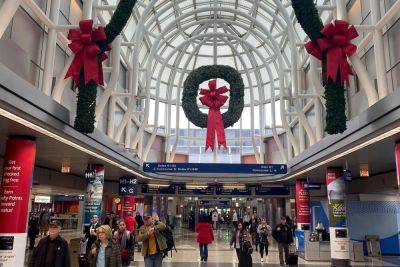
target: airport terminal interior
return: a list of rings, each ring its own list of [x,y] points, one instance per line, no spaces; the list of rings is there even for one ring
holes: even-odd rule
[[[0,267],[82,267],[239,266],[400,266],[400,0],[0,0]]]

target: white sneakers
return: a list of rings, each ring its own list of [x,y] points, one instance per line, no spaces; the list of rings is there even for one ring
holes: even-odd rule
[[[262,259],[261,257],[261,263],[265,262],[264,261],[263,257]]]

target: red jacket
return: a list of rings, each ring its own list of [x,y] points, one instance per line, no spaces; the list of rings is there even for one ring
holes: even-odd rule
[[[124,219],[124,220],[126,224],[126,228],[129,232],[133,232],[136,228],[136,223],[137,225],[135,218],[131,216],[126,216]]]
[[[212,227],[210,223],[204,222],[199,222],[196,227],[197,238],[197,242],[201,244],[211,244],[214,239]]]

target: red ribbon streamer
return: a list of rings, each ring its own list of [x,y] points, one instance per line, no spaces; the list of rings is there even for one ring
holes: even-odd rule
[[[222,146],[227,148],[223,122],[222,115],[220,111],[220,107],[222,107],[227,100],[229,96],[221,95],[229,91],[225,86],[216,89],[216,80],[210,80],[208,84],[210,90],[200,89],[200,95],[204,95],[200,99],[201,103],[209,107],[207,125],[206,150],[211,147],[211,150],[214,150],[215,144],[215,134],[217,134],[218,147]]]
[[[96,42],[101,42],[106,40],[106,35],[103,27],[98,27],[97,29],[93,29],[93,20],[83,20],[79,22],[79,30],[75,29],[70,29],[68,35],[68,39],[72,41],[68,46],[75,55],[71,65],[66,74],[65,78],[72,77],[74,81],[74,87],[77,87],[79,82],[79,78],[82,68],[84,73],[84,82],[85,86],[91,79],[97,84],[103,85],[104,83],[103,76],[102,61],[106,60],[108,57],[105,53],[101,53],[100,49]],[[107,51],[108,51],[112,48],[108,46]]]
[[[358,48],[350,41],[358,37],[358,33],[354,26],[349,24],[347,21],[339,20],[335,20],[335,21],[324,26],[321,32],[324,37],[316,39],[315,41],[311,41],[305,44],[305,47],[308,53],[321,60],[326,64],[326,73],[323,78],[325,84],[329,77],[336,83],[338,72],[340,71],[340,83],[343,85],[346,81],[348,84],[348,75],[354,75],[347,60],[347,57],[352,57]]]

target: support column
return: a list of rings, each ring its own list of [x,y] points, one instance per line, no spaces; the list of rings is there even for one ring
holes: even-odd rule
[[[55,54],[57,43],[56,45],[57,37],[57,33],[55,28],[49,28],[48,33],[46,45],[45,60],[43,76],[43,85],[42,89],[43,93],[49,96],[51,95],[53,74],[54,70],[54,66]],[[58,23],[59,19],[60,0],[51,0],[50,18],[55,25],[59,24]]]
[[[374,52],[376,72],[377,77],[378,93],[380,99],[384,98],[388,93],[388,86],[387,82],[386,69],[384,49],[384,44],[382,30],[380,29],[375,29],[373,32],[374,48]],[[380,8],[380,1],[370,0],[371,16],[371,24],[376,25],[379,21],[381,17]]]
[[[0,266],[8,267],[17,266],[24,266],[25,255],[27,235],[27,225],[28,207],[30,200],[30,190],[32,182],[33,171],[34,167],[36,150],[36,143],[34,137],[12,137],[7,141],[3,167],[2,183],[0,189]]]
[[[332,266],[350,266],[349,243],[349,239],[346,215],[346,205],[345,201],[346,195],[346,185],[344,180],[342,168],[340,167],[327,168],[326,175],[327,193],[328,197],[329,215],[329,222],[330,228],[329,228],[331,248],[331,262]]]
[[[400,194],[400,143],[396,143],[395,148],[395,155],[396,165],[397,181],[399,196]]]
[[[306,180],[297,180],[296,183],[296,209],[297,225],[297,229],[302,230],[309,230],[310,228],[310,198],[309,189],[305,187],[306,183]]]
[[[100,165],[90,164],[85,172],[85,193],[84,216],[84,222],[83,220],[84,225],[88,225],[91,223],[91,219],[93,215],[97,215],[101,221],[102,210],[102,206],[101,208],[102,202],[103,193],[104,177],[104,166]]]

